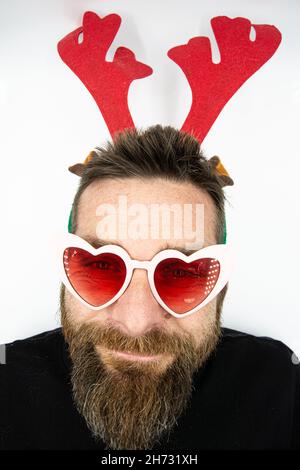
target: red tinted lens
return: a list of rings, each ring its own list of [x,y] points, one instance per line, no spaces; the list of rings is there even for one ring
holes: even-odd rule
[[[154,281],[157,292],[165,304],[177,314],[183,314],[191,310],[203,302],[213,289],[218,279],[220,272],[220,263],[215,259],[207,258],[194,261],[190,263],[185,263],[184,261],[174,258],[162,260],[157,266],[154,273]]]
[[[65,272],[72,286],[79,296],[88,303],[93,306],[99,306],[103,305],[112,299],[119,291],[123,286],[126,276],[126,266],[123,260],[118,255],[110,253],[104,253],[94,256],[88,252],[82,249],[74,247],[66,248],[63,256]]]

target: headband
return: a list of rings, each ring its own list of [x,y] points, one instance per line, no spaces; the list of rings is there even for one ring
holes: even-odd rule
[[[209,37],[195,37],[189,40],[187,44],[176,46],[168,51],[168,56],[183,70],[192,92],[192,105],[181,129],[195,138],[201,143],[225,105],[241,86],[265,63],[273,56],[281,41],[281,33],[274,25],[253,25],[248,19],[239,17],[232,19],[225,16],[211,18],[211,25],[219,50],[221,59],[219,63],[213,63]],[[116,133],[126,129],[135,127],[128,106],[128,91],[132,80],[143,78],[152,74],[152,68],[136,60],[134,53],[125,47],[118,47],[111,62],[105,60],[107,52],[119,29],[121,22],[120,15],[111,14],[101,18],[95,12],[88,11],[83,14],[83,24],[59,41],[57,47],[60,57],[82,82],[94,98],[113,139]],[[233,181],[225,169],[219,157],[215,156],[208,161],[222,187],[233,185]],[[81,177],[85,166],[92,157],[93,151],[88,155],[83,163],[78,163],[69,167],[69,171]],[[72,233],[72,210],[70,211],[68,229]],[[223,243],[226,243],[227,234],[225,221]],[[255,34],[255,40],[250,39],[251,27]]]

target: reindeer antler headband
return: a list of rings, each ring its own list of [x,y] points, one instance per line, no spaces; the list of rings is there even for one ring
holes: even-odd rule
[[[218,64],[212,63],[212,53],[209,37],[194,37],[186,44],[175,47],[168,51],[169,58],[179,65],[185,74],[192,91],[192,106],[181,129],[194,137],[201,143],[225,105],[239,88],[266,62],[273,56],[281,41],[281,32],[273,25],[252,25],[249,20],[241,17],[231,19],[225,16],[211,18],[211,24],[219,49],[221,60]],[[128,106],[128,91],[132,80],[143,78],[152,74],[152,68],[136,60],[133,52],[125,47],[119,47],[116,51],[112,62],[106,61],[106,54],[120,27],[121,17],[115,13],[102,18],[93,12],[88,11],[83,14],[83,25],[67,35],[58,44],[58,51],[61,58],[80,79],[94,98],[113,138],[116,132],[135,127]],[[214,156],[208,161],[217,173],[222,186],[233,185],[233,181],[228,174],[218,157]],[[79,176],[83,174],[84,166],[91,156],[91,152],[83,163],[72,165],[69,170]],[[256,37],[254,41],[250,40],[251,26],[255,29]],[[79,43],[79,37],[82,32],[83,40]]]

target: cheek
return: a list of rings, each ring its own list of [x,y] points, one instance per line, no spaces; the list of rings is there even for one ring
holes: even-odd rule
[[[193,336],[197,344],[199,343],[201,337],[206,334],[211,330],[214,325],[216,321],[216,302],[214,298],[211,302],[201,309],[193,314],[182,319],[178,319],[179,327],[187,333]]]
[[[65,300],[65,304],[68,315],[72,321],[79,324],[88,321],[101,321],[105,316],[105,309],[98,311],[90,309],[84,305],[78,300],[70,293],[66,289]]]

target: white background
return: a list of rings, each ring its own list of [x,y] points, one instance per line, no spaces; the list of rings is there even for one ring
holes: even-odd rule
[[[2,0],[0,4],[0,130],[1,179],[0,190],[1,214],[0,344],[27,337],[59,326],[59,281],[56,275],[55,262],[49,250],[53,233],[67,230],[68,215],[79,179],[67,170],[69,165],[83,161],[92,148],[111,137],[93,99],[80,81],[60,59],[56,47],[59,40],[82,24],[83,12],[90,10],[101,16],[117,12],[122,18],[121,27],[106,58],[110,61],[117,47],[126,46],[135,53],[137,59],[151,66],[155,72],[149,77],[134,81],[129,92],[129,106],[136,125],[143,127],[157,123],[168,124],[180,128],[190,108],[191,93],[183,72],[166,54],[170,48],[185,43],[194,36],[207,36],[212,39],[213,56],[216,61],[219,54],[209,21],[213,16],[245,17],[255,24],[273,24],[282,32],[283,40],[276,53],[232,98],[216,121],[203,143],[206,156],[219,155],[236,184],[225,189],[230,203],[227,208],[228,242],[234,246],[236,255],[235,269],[224,305],[223,322],[225,326],[263,336],[270,336],[283,341],[300,356],[299,261],[299,190],[300,38],[299,31],[300,3],[296,0],[281,1],[271,0],[184,0],[129,0],[125,1],[73,0]]]

